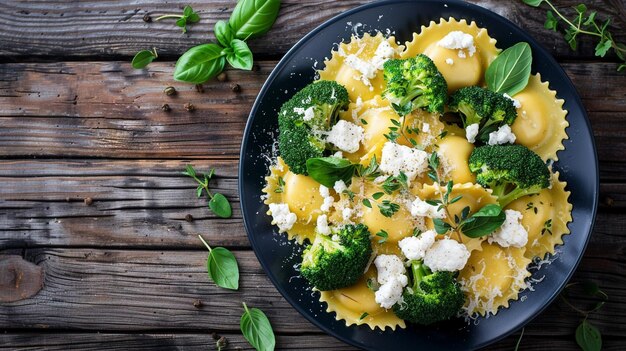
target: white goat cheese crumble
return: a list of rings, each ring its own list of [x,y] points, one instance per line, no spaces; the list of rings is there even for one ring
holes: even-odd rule
[[[321,212],[328,212],[330,209],[334,201],[334,199],[330,194],[329,190],[326,186],[322,185],[320,185],[319,190],[320,195],[323,197],[323,202],[320,208]]]
[[[319,215],[317,219],[317,224],[316,228],[318,233],[325,235],[329,235],[330,233],[330,227],[328,226],[327,215],[323,214],[324,215]]]
[[[337,194],[341,194],[344,190],[347,190],[347,187],[344,181],[342,180],[337,180],[334,185],[333,188]]]
[[[411,203],[410,210],[411,214],[416,217],[424,217],[437,218],[442,219],[446,217],[445,211],[443,208],[439,210],[439,206],[435,206],[428,203],[418,198],[417,198]]]
[[[491,243],[495,242],[502,247],[507,247],[511,246],[520,248],[525,246],[528,241],[528,233],[524,227],[520,222],[523,216],[520,212],[508,209],[505,210],[506,218],[502,226],[493,232],[488,238],[488,242]]]
[[[422,127],[422,131],[425,132],[430,132],[430,124],[426,123],[423,123]]]
[[[470,254],[465,245],[451,239],[444,239],[435,242],[425,253],[424,264],[430,268],[433,272],[442,271],[457,271],[463,269],[467,262],[470,256]]]
[[[507,94],[508,93],[503,93],[503,96],[508,99],[512,101],[515,108],[517,109],[521,108],[521,104],[519,100],[515,99]]]
[[[458,55],[460,58],[464,58],[467,56],[463,50],[467,50],[471,58],[476,51],[476,47],[474,45],[474,39],[472,35],[465,33],[461,31],[451,31],[443,38],[437,43],[438,46],[449,49],[458,49]]]
[[[343,151],[351,153],[357,152],[364,137],[364,129],[356,124],[343,120],[339,120],[328,133],[327,137],[327,141],[331,143]]]
[[[382,70],[384,63],[395,55],[396,51],[389,42],[383,41],[378,46],[373,57],[368,61],[364,60],[353,54],[347,56],[344,61],[347,65],[360,73],[360,76],[355,77],[355,79],[359,80],[369,87],[370,91],[374,90],[370,80],[376,77],[378,70]]]
[[[289,205],[282,203],[278,204],[272,203],[269,206],[269,211],[273,218],[272,224],[277,225],[280,233],[284,232],[291,229],[297,220],[297,215],[289,211]]]
[[[496,131],[490,133],[488,143],[490,145],[498,145],[510,143],[514,143],[516,139],[515,135],[512,131],[510,125],[503,125]]]
[[[424,151],[397,144],[392,142],[386,142],[383,147],[380,168],[382,172],[396,176],[401,172],[405,174],[409,180],[413,180],[418,175],[424,172],[428,167],[428,154]]]
[[[475,139],[478,134],[479,129],[479,125],[477,122],[466,127],[466,137],[467,141],[471,143],[475,143]]]
[[[426,251],[434,244],[437,233],[433,230],[429,230],[416,237],[412,236],[410,237],[406,237],[397,243],[405,257],[409,260],[421,260],[424,258]]]
[[[408,284],[408,279],[405,275],[393,276],[387,283],[381,285],[375,293],[375,301],[382,307],[386,309],[392,308],[397,302],[401,300],[404,287]]]
[[[383,284],[387,283],[391,278],[400,275],[404,275],[406,271],[405,267],[402,261],[398,256],[394,255],[378,255],[374,261],[378,274],[377,279],[378,283]]]

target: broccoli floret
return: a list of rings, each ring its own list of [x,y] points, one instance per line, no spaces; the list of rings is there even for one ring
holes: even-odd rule
[[[456,91],[450,98],[449,109],[460,114],[464,128],[470,125],[479,123],[479,130],[477,139],[486,142],[491,132],[495,131],[501,126],[506,124],[511,125],[515,120],[517,116],[517,111],[512,100],[502,95],[480,87],[474,86],[462,88]]]
[[[278,116],[279,128],[279,150],[284,161],[294,173],[301,174],[306,173],[306,160],[310,158],[323,157],[326,149],[326,143],[321,132],[328,131],[335,122],[340,111],[347,109],[349,103],[348,92],[344,87],[336,82],[322,80],[307,85],[282,106]]]
[[[515,144],[511,145],[488,145],[475,148],[469,157],[469,169],[476,174],[476,178],[478,183],[493,190],[493,195],[497,196],[499,204],[503,207],[520,197],[537,193],[550,185],[550,172],[547,166],[539,156],[525,146]]]
[[[383,96],[391,102],[396,112],[402,116],[406,115],[415,110],[421,108],[433,113],[443,113],[444,107],[447,100],[447,84],[445,79],[431,59],[425,55],[421,54],[415,57],[406,59],[390,59],[384,63],[384,78],[386,83],[386,87]]]
[[[372,252],[369,230],[363,223],[356,225],[347,225],[340,230],[328,236],[317,234],[312,244],[304,250],[301,268],[301,274],[316,288],[322,291],[338,289],[354,285],[364,273]],[[337,235],[337,241],[333,240],[333,235]]]
[[[424,325],[428,325],[437,322],[449,319],[455,316],[464,304],[464,295],[452,272],[446,272],[442,271],[433,273],[425,266],[421,260],[411,260],[412,283],[404,290],[401,301],[397,303],[393,306],[393,311],[398,317],[413,323]]]

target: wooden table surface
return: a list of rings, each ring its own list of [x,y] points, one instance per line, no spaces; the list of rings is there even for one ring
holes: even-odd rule
[[[215,38],[207,30],[219,19],[227,19],[235,4],[234,0],[176,1],[138,0],[124,1],[90,0],[0,1],[0,256],[0,284],[36,283],[41,272],[44,287],[34,296],[0,304],[0,349],[171,349],[200,350],[215,349],[212,331],[229,338],[231,348],[250,349],[238,330],[242,300],[265,311],[273,324],[279,349],[312,349],[349,350],[353,348],[325,334],[305,320],[280,296],[261,268],[249,245],[241,218],[237,188],[238,153],[247,116],[258,91],[278,60],[300,38],[329,17],[368,1],[284,0],[278,20],[269,35],[250,42],[257,68],[251,72],[228,70],[228,82],[209,81],[199,93],[194,86],[173,81],[174,60],[188,48]],[[589,318],[603,332],[605,350],[626,350],[626,160],[626,73],[616,73],[617,61],[613,54],[601,59],[594,57],[594,42],[584,38],[578,52],[572,52],[560,34],[543,29],[544,10],[529,8],[518,1],[473,1],[504,16],[528,31],[557,58],[579,90],[591,120],[600,158],[601,204],[593,236],[573,281],[595,280],[611,298],[603,309]],[[582,318],[559,299],[526,327],[520,350],[575,350],[574,330]],[[200,233],[212,244],[230,248],[240,262],[241,286],[237,293],[218,288],[207,280],[205,261],[207,252],[196,236]],[[218,175],[211,187],[225,194],[233,205],[233,218],[220,220],[207,210],[205,201],[194,199],[194,183],[179,173],[190,162],[202,171],[215,166]],[[202,19],[184,35],[170,22],[144,23],[143,15],[177,12],[187,3],[199,12]],[[618,18],[612,29],[619,41],[626,42],[625,0],[586,1],[602,16]],[[160,58],[144,70],[133,70],[128,63],[138,50],[157,47]],[[491,350],[513,350],[519,332],[487,348]],[[176,97],[164,96],[163,89],[170,84],[179,91]],[[590,300],[582,294],[573,297],[572,303],[584,306]],[[191,114],[182,107],[188,101],[197,107]],[[559,0],[557,6],[572,6],[578,1]],[[242,92],[232,92],[230,85],[239,83]],[[161,111],[162,104],[169,103],[172,112]],[[194,307],[195,299],[204,302],[201,308]],[[184,220],[189,213],[195,220]]]

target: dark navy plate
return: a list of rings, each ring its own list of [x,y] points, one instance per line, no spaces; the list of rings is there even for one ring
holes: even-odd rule
[[[321,25],[303,38],[281,60],[265,83],[253,107],[246,127],[240,156],[239,175],[239,188],[243,218],[250,242],[262,266],[273,283],[288,302],[306,318],[321,329],[341,340],[364,349],[381,350],[419,349],[424,350],[468,350],[480,348],[501,339],[522,327],[549,305],[559,293],[574,272],[582,256],[591,232],[597,208],[599,179],[596,153],[589,122],[576,90],[562,69],[549,53],[530,36],[508,20],[481,7],[456,1],[398,1],[375,2],[345,12]],[[567,130],[570,139],[564,142],[566,149],[559,153],[559,161],[554,165],[568,185],[573,206],[573,221],[569,226],[571,234],[564,237],[565,243],[551,263],[532,274],[534,278],[544,278],[532,291],[524,291],[520,295],[524,301],[514,301],[508,309],[500,310],[497,315],[468,325],[459,319],[433,327],[409,326],[405,329],[373,331],[367,326],[346,327],[344,322],[335,320],[335,314],[325,312],[326,305],[319,302],[317,293],[313,293],[295,268],[299,262],[301,250],[296,243],[291,243],[270,224],[271,218],[265,214],[268,209],[261,199],[264,177],[268,174],[269,160],[277,134],[277,111],[295,92],[314,80],[316,66],[319,70],[337,42],[348,41],[355,28],[362,33],[390,29],[401,43],[410,39],[413,32],[419,31],[421,25],[450,16],[474,21],[496,39],[499,48],[506,48],[520,41],[529,42],[533,52],[533,73],[538,71],[565,102],[564,108],[569,111],[567,118],[570,124]]]

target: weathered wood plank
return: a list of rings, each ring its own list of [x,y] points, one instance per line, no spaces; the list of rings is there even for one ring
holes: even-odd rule
[[[157,47],[162,58],[175,59],[189,47],[214,40],[212,32],[206,32],[216,21],[228,18],[236,2],[232,0],[190,1],[175,0],[164,3],[152,0],[138,0],[122,3],[115,1],[88,1],[72,2],[49,0],[33,2],[3,2],[0,6],[0,57],[6,60],[28,59],[33,60],[55,57],[68,58],[116,59],[120,57],[132,57],[138,50]],[[339,13],[370,1],[362,0],[338,1],[324,0],[284,0],[278,20],[267,36],[251,41],[251,49],[256,55],[278,57],[284,53],[298,40],[315,27]],[[573,53],[561,35],[544,29],[545,10],[531,8],[520,2],[504,2],[492,0],[472,0],[472,2],[489,9],[511,20],[526,30],[557,56],[572,57]],[[186,36],[170,21],[146,24],[142,19],[146,13],[156,16],[166,13],[176,13],[188,3],[201,14],[201,22],[190,27]],[[598,17],[623,18],[624,4],[618,1],[597,0],[586,3],[599,12]],[[589,38],[583,38],[576,58],[593,57],[595,43]],[[560,7],[564,7],[565,14],[572,15],[573,10],[569,7],[578,3],[574,1],[559,0],[553,2]],[[612,28],[616,39],[624,41],[624,23],[617,22]]]
[[[193,86],[171,82],[171,64],[155,63],[146,71],[133,70],[128,63],[121,62],[25,64],[0,64],[0,145],[0,157],[46,156],[50,157],[163,158],[237,158],[246,120],[253,101],[275,62],[265,61],[259,63],[259,70],[252,72],[229,71],[230,82],[213,81],[204,85],[205,93],[198,93]],[[617,179],[626,166],[620,150],[626,149],[626,139],[623,124],[626,119],[626,75],[615,72],[615,64],[568,63],[563,65],[581,93],[594,128],[600,159],[617,167],[616,171],[603,173],[603,177]],[[163,95],[163,88],[170,84],[176,86],[180,92],[175,98]],[[195,106],[196,112],[189,113],[182,107],[188,101]],[[229,88],[234,82],[242,86],[242,92],[236,93]],[[168,103],[173,111],[163,112],[161,106]]]
[[[5,333],[0,335],[0,350],[34,350],[63,351],[73,348],[89,351],[117,350],[121,349],[144,350],[175,350],[204,351],[213,349],[215,342],[208,333],[202,334],[123,334],[101,333],[94,334],[48,333],[40,334],[18,333]],[[300,350],[304,349],[327,350],[357,350],[345,344],[330,336],[321,334],[295,335],[277,335],[277,350]],[[533,351],[556,350],[572,350],[577,348],[573,335],[569,337],[543,337],[525,333],[520,346],[521,350]],[[238,334],[222,334],[229,342],[229,350],[255,350]],[[509,351],[514,349],[519,335],[513,335],[504,340],[484,349],[484,351]],[[626,346],[626,341],[618,339],[604,339],[603,344],[603,350],[610,351],[622,351]]]
[[[44,349],[50,351],[57,350],[62,351],[73,349],[100,351],[105,350],[161,350],[165,351],[178,350],[201,351],[216,350],[215,343],[210,333],[198,334],[124,334],[99,333],[95,334],[54,334],[48,333],[42,334],[9,333],[0,335],[0,350],[39,350]],[[323,334],[309,334],[305,335],[276,335],[276,350],[296,350],[309,349],[333,351],[356,349],[330,336]],[[254,350],[246,340],[239,334],[219,334],[227,339],[229,346],[223,350]]]
[[[252,251],[236,251],[241,273],[240,290],[236,292],[221,289],[208,282],[204,264],[207,253],[200,251],[139,251],[67,249],[36,249],[26,251],[26,258],[43,267],[45,274],[45,284],[40,293],[31,299],[0,305],[0,329],[28,329],[91,330],[136,332],[160,329],[175,330],[206,330],[239,333],[240,301],[264,309],[278,333],[305,333],[317,331],[282,298],[268,280]],[[601,329],[605,337],[622,337],[626,322],[623,317],[626,313],[626,294],[623,290],[626,278],[623,273],[626,265],[623,261],[624,248],[601,247],[601,249],[591,248],[583,260],[574,280],[593,279],[599,282],[611,298],[601,312],[590,316],[590,320]],[[580,320],[580,316],[560,301],[551,306],[527,328],[527,334],[559,337],[570,337]],[[586,304],[589,300],[581,296],[573,296],[570,300],[575,304]],[[195,299],[201,299],[205,306],[198,310],[192,304]]]
[[[208,210],[204,199],[196,199],[194,180],[180,174],[188,161],[122,160],[12,160],[0,162],[0,233],[0,247],[18,248],[40,246],[66,246],[155,248],[168,247],[184,248],[201,247],[195,234],[202,233],[211,241],[228,247],[248,247],[249,243],[242,224],[237,187],[237,160],[197,160],[192,162],[200,172],[216,167],[216,176],[209,186],[216,191],[221,192],[233,203],[233,217],[228,219],[218,218]],[[604,244],[618,244],[626,231],[626,215],[621,213],[626,206],[626,183],[608,183],[601,186],[601,210],[594,235]],[[85,197],[92,200],[91,206],[84,203]],[[193,221],[186,221],[187,214],[193,216]]]

